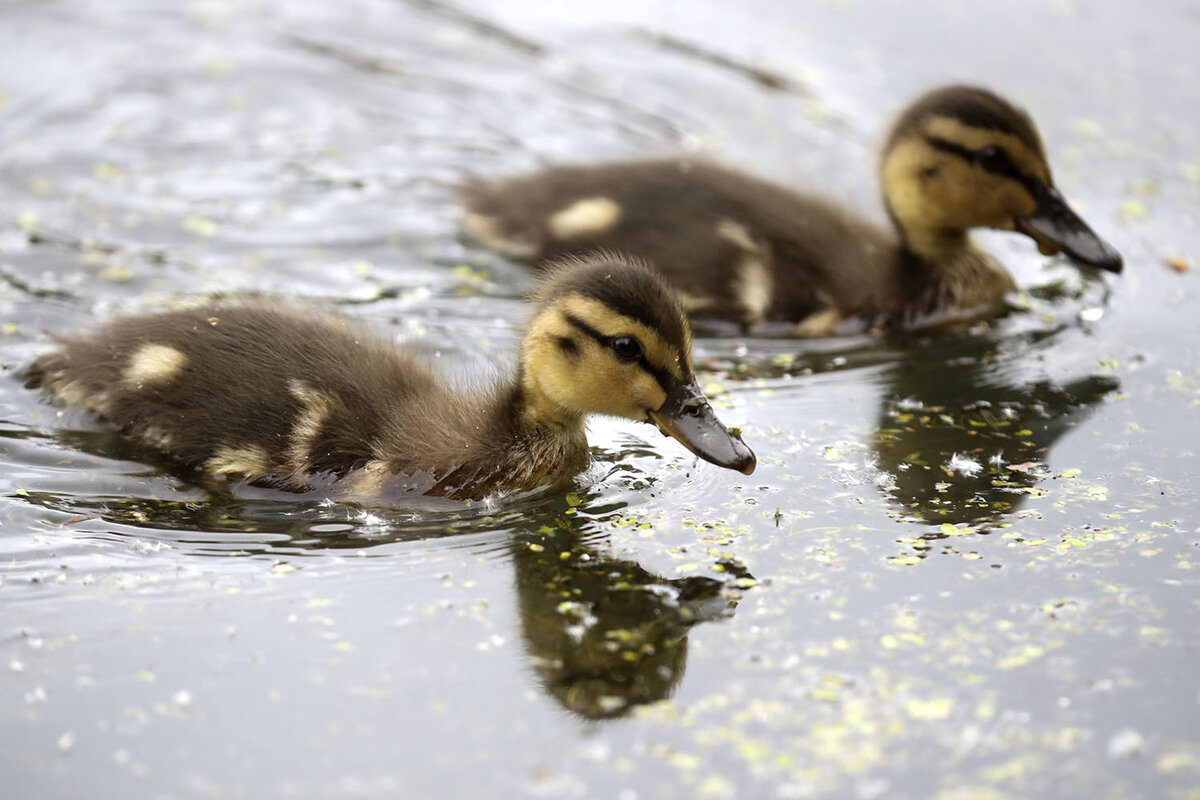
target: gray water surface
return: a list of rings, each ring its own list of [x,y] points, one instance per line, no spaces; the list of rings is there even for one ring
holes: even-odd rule
[[[1200,15],[1190,3],[950,2],[496,4],[429,0],[105,2],[15,0],[0,7],[0,767],[5,797],[979,798],[1200,798],[1200,515],[1197,511],[1200,145]],[[596,462],[570,493],[537,500],[365,510],[259,489],[218,499],[156,466],[87,414],[52,407],[19,376],[49,337],[197,295],[251,290],[308,298],[366,319],[470,381],[510,368],[532,280],[524,269],[460,241],[453,186],[466,175],[501,175],[552,163],[690,152],[717,158],[849,204],[882,221],[873,171],[887,119],[920,90],[949,81],[983,82],[1028,107],[1040,124],[1061,190],[1127,258],[1124,276],[1083,273],[1010,234],[981,236],[1025,288],[1024,307],[1001,320],[934,338],[698,339],[702,384],[761,457],[753,477],[715,469],[645,425],[598,419],[590,431]]]

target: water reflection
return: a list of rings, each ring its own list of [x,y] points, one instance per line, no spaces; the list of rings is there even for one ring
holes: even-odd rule
[[[361,551],[361,555],[385,557],[393,552],[387,545],[478,534],[539,525],[566,506],[561,498],[517,501],[500,509],[486,504],[454,508],[364,509],[309,495],[296,497],[277,490],[240,487],[238,493],[197,493],[196,499],[121,494],[121,486],[102,486],[102,492],[23,490],[20,500],[64,515],[58,522],[87,537],[91,533],[106,539],[115,534],[156,540],[194,556],[262,553],[276,556],[327,555],[346,550]],[[157,477],[151,470],[138,478],[142,484]]]
[[[1092,413],[1105,396],[1119,388],[1119,381],[1111,376],[1093,374],[1062,381],[1026,378],[1011,355],[997,353],[996,342],[984,336],[913,344],[908,354],[883,372],[884,395],[872,443],[879,467],[895,478],[886,491],[907,518],[932,524],[954,523],[991,528],[1017,509],[1049,472],[1048,455],[1060,438]]]
[[[517,536],[512,547],[522,632],[531,662],[545,691],[567,710],[587,720],[621,717],[634,707],[669,697],[681,680],[686,667],[689,631],[697,624],[730,616],[739,603],[742,591],[755,583],[742,566],[727,561],[720,564],[729,581],[700,576],[670,579],[647,570],[634,561],[612,557],[602,544],[587,541],[567,518],[556,527]]]
[[[65,515],[60,521],[82,531],[92,519],[127,533],[183,546],[185,552],[196,555],[262,552],[277,554],[315,554],[348,549],[361,550],[389,544],[543,525],[569,507],[564,496],[536,492],[499,501],[464,502],[413,495],[396,507],[362,507],[333,501],[321,487],[303,492],[210,480],[116,431],[102,426],[95,430],[60,429],[51,434],[0,430],[0,454],[11,462],[54,468],[39,475],[39,486],[20,490],[20,500]],[[591,496],[588,487],[581,484],[583,498]]]
[[[707,355],[698,366],[740,382],[786,379],[789,389],[813,374],[840,373],[849,389],[868,379],[878,387],[881,401],[869,438],[871,474],[903,519],[925,524],[957,524],[985,530],[1000,524],[1038,490],[1037,483],[1050,476],[1049,453],[1062,437],[1085,420],[1121,385],[1115,375],[1091,373],[1052,379],[1042,361],[1048,353],[1086,348],[1086,340],[1065,346],[1063,340],[1086,335],[1090,324],[1104,317],[1110,294],[1106,281],[1095,270],[1067,268],[1056,262],[1020,298],[1022,310],[995,321],[927,335],[860,335],[799,342],[793,339],[756,339],[749,348],[743,339],[701,340]]]
[[[318,556],[353,549],[365,556],[393,556],[402,543],[480,533],[513,537],[496,550],[511,557],[522,638],[531,664],[545,693],[564,709],[589,721],[623,716],[635,707],[670,697],[686,670],[689,632],[697,624],[729,617],[755,580],[737,561],[718,561],[718,577],[695,575],[671,579],[609,552],[606,523],[627,510],[627,504],[595,490],[522,501],[500,507],[397,509],[365,509],[282,492],[241,487],[237,494],[170,485],[176,478],[138,464],[139,472],[125,477],[141,486],[135,493],[104,482],[92,492],[26,490],[19,496],[29,504],[64,515],[57,522],[83,538],[101,540],[130,537],[157,547],[167,546],[192,556]],[[101,432],[68,431],[61,438],[80,450],[79,461],[95,460],[102,465],[114,455],[134,456],[120,437]],[[639,484],[645,477],[625,463],[613,468],[627,474],[617,483]],[[110,463],[98,471],[115,475]]]

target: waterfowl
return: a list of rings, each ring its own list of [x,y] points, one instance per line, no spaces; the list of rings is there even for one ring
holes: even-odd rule
[[[973,244],[968,231],[981,227],[1018,231],[1034,239],[1043,254],[1063,252],[1075,261],[1114,272],[1122,270],[1121,256],[1070,209],[1054,184],[1041,139],[1030,116],[987,89],[951,85],[931,91],[914,101],[894,122],[882,154],[880,177],[884,202],[894,230],[885,230],[829,203],[723,167],[689,158],[553,168],[539,173],[492,181],[474,180],[463,186],[466,233],[512,257],[538,262],[597,247],[618,248],[654,263],[680,294],[693,317],[731,321],[750,329],[765,323],[794,323],[796,335],[825,335],[864,326],[910,329],[987,316],[998,311],[1015,283],[1002,264]]]
[[[443,384],[423,360],[345,319],[262,299],[237,300],[119,320],[94,334],[63,340],[61,348],[35,360],[30,376],[60,401],[84,407],[119,427],[124,433],[208,481],[244,481],[294,490],[326,487],[339,499],[367,502],[418,493],[463,499],[563,485],[588,464],[585,415],[605,414],[653,423],[707,461],[750,474],[757,463],[751,450],[719,421],[694,380],[689,322],[672,293],[653,270],[607,256],[563,264],[547,272],[535,297],[535,312],[524,336],[516,375],[486,391],[470,391]]]

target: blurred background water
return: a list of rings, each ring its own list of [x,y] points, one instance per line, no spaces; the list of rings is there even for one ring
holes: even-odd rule
[[[1200,12],[1191,3],[964,2],[613,2],[588,6],[424,0],[296,2],[12,0],[0,7],[0,770],[9,797],[779,797],[929,798],[1200,797],[1200,516],[1196,515],[1200,157],[1198,142]],[[249,290],[303,296],[368,319],[470,381],[510,367],[531,280],[525,270],[460,241],[453,186],[464,177],[609,158],[696,152],[825,195],[881,220],[874,169],[889,117],[926,87],[954,81],[982,82],[1027,107],[1038,121],[1062,191],[1126,257],[1125,275],[1103,277],[1039,255],[1027,239],[996,233],[980,237],[1016,273],[1028,307],[990,324],[935,338],[788,340],[700,338],[696,354],[707,389],[762,459],[752,478],[713,469],[645,426],[599,420],[591,429],[596,462],[567,496],[508,504],[428,504],[374,512],[255,489],[220,499],[148,464],[106,427],[24,388],[19,371],[59,333],[202,294]]]

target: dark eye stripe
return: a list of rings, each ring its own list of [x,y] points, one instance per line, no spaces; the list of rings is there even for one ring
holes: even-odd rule
[[[579,352],[579,346],[573,338],[567,337],[555,337],[561,351],[566,355],[571,358],[578,356]]]
[[[1036,194],[1036,187],[1041,183],[1037,179],[1020,172],[1005,153],[1002,160],[992,161],[986,164],[982,163],[979,152],[962,146],[945,139],[934,136],[925,136],[926,142],[931,146],[937,149],[954,154],[972,163],[980,163],[984,168],[993,173],[1003,175],[1019,182],[1032,194]]]
[[[664,392],[669,393],[671,387],[680,380],[672,375],[669,371],[650,364],[643,351],[636,360],[628,363],[636,363],[656,380]],[[605,335],[574,315],[568,313],[564,315],[569,324],[576,328],[606,348],[611,347],[612,340],[619,337],[611,337]]]

